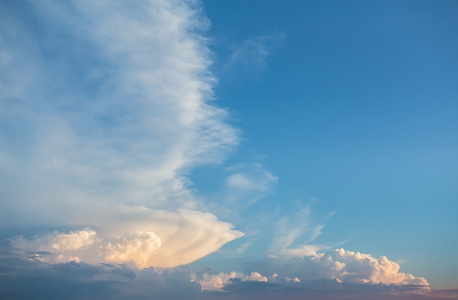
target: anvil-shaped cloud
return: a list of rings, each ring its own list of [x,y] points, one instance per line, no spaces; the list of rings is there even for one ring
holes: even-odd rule
[[[157,267],[168,268],[190,263],[217,250],[226,243],[243,235],[241,232],[233,230],[231,224],[219,221],[214,215],[197,211],[183,210],[174,213],[165,211],[144,209],[129,216],[123,216],[124,220],[117,225],[110,224],[102,225],[99,233],[90,228],[63,233],[54,232],[45,236],[38,236],[30,240],[18,237],[12,240],[12,245],[16,248],[33,253],[33,259],[52,263],[74,261],[82,261],[94,263],[118,263],[133,262],[138,268]]]

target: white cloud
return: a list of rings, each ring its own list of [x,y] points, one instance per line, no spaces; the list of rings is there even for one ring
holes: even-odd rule
[[[273,53],[280,44],[284,41],[286,37],[284,33],[275,32],[269,35],[265,35],[252,37],[244,41],[235,47],[228,61],[225,66],[227,68],[236,64],[240,64],[246,67],[257,68],[264,68],[266,59]]]
[[[326,246],[320,245],[315,245],[311,244],[313,245],[302,245],[295,247],[282,249],[275,253],[273,256],[277,257],[278,256],[295,257],[300,256],[315,255],[318,251],[327,249],[330,247]]]
[[[31,253],[34,259],[51,263],[77,260],[92,263],[133,263],[139,268],[156,267],[169,268],[190,263],[215,251],[228,242],[244,235],[240,232],[233,230],[231,224],[219,221],[214,215],[197,211],[180,210],[176,213],[144,209],[143,211],[135,211],[127,215],[119,215],[118,217],[125,220],[117,225],[111,223],[111,219],[105,224],[101,222],[97,225],[102,229],[98,232],[91,229],[70,232],[66,234],[56,232],[43,236],[37,236],[30,240],[20,237],[13,239],[11,243],[16,249]],[[48,254],[39,254],[44,251]]]
[[[0,198],[0,224],[6,226],[40,224],[81,228],[87,226],[95,229],[50,234],[30,241],[18,238],[12,243],[20,249],[30,248],[51,252],[52,256],[40,258],[64,261],[72,258],[90,262],[109,261],[115,262],[132,261],[141,267],[152,266],[168,267],[188,263],[215,251],[228,242],[242,235],[229,224],[221,221],[207,211],[202,202],[195,199],[187,187],[189,170],[199,164],[222,161],[238,141],[238,131],[226,122],[227,112],[211,104],[214,79],[208,70],[210,64],[209,51],[201,31],[207,28],[208,22],[201,14],[198,3],[183,1],[141,1],[125,3],[101,0],[94,2],[67,2],[45,1],[29,3],[30,15],[41,29],[30,28],[29,16],[16,12],[0,23],[6,42],[1,44],[0,81],[7,92],[0,95]]]
[[[319,250],[329,249],[331,247],[309,243],[313,242],[320,236],[325,225],[317,223],[312,216],[310,205],[299,204],[294,209],[294,213],[291,213],[283,217],[276,222],[274,229],[273,243],[269,250],[271,255],[285,255],[290,257],[307,255],[313,253]]]
[[[215,291],[220,291],[225,286],[230,283],[232,279],[239,279],[242,281],[252,281],[267,282],[268,279],[257,272],[252,272],[249,276],[239,272],[235,272],[225,273],[221,272],[220,274],[210,275],[206,273],[202,275],[202,279],[198,281],[200,283],[202,290]]]
[[[226,183],[229,188],[233,188],[241,190],[250,191],[254,191],[263,192],[268,190],[278,181],[278,177],[273,175],[270,171],[266,170],[259,164],[254,164],[250,165],[240,165],[232,168],[233,170],[237,170],[239,172],[229,175],[226,180]]]
[[[0,297],[8,299],[35,298],[45,295],[55,298],[76,299],[108,298],[113,299],[264,299],[342,299],[449,299],[457,296],[457,290],[442,291],[430,289],[424,286],[412,285],[360,283],[344,282],[338,279],[303,280],[299,277],[274,274],[267,276],[265,272],[234,272],[214,274],[192,274],[190,267],[161,270],[150,268],[140,270],[131,268],[124,265],[102,264],[96,265],[74,262],[55,264],[48,264],[35,261],[22,260],[0,248],[0,277]]]
[[[14,61],[20,61],[24,58],[36,58],[26,66],[19,65],[16,69],[24,75],[35,69],[40,73],[32,83],[28,84],[19,79],[8,84],[14,89],[22,89],[18,97],[6,96],[2,103],[6,126],[2,126],[2,157],[10,157],[2,170],[3,175],[22,177],[20,181],[30,187],[20,195],[18,191],[10,197],[10,203],[25,197],[31,205],[63,202],[91,202],[127,203],[163,208],[194,207],[198,205],[185,187],[184,173],[188,168],[202,163],[220,161],[237,142],[237,131],[225,122],[226,112],[210,104],[214,79],[207,69],[210,62],[205,42],[196,29],[205,26],[205,21],[196,10],[190,8],[181,1],[145,1],[126,6],[105,1],[94,3],[74,3],[75,7],[45,1],[35,8],[39,13],[46,11],[45,17],[38,14],[37,18],[50,18],[41,22],[51,40],[45,44],[31,38],[25,41],[12,34],[12,46],[5,48]],[[65,54],[57,38],[52,38],[58,27],[63,28],[61,34],[76,44],[78,52]],[[44,60],[38,51],[50,51],[49,47],[60,55]],[[25,125],[27,133],[11,137],[11,130],[21,130]],[[19,26],[20,35],[30,36],[30,32]],[[17,152],[17,143],[21,143],[23,151]],[[10,65],[2,74],[8,77]],[[25,47],[24,42],[31,43],[34,47]],[[23,176],[26,168],[28,176]],[[14,170],[21,170],[19,175]]]
[[[392,284],[399,284],[404,285],[408,284],[419,285],[428,285],[427,281],[421,277],[414,277],[413,275],[399,272],[400,266],[396,262],[388,260],[384,255],[379,258],[375,258],[370,255],[341,249],[336,249],[326,252],[321,252],[311,253],[298,257],[293,257],[279,270],[275,270],[277,274],[296,278],[310,280],[322,278],[331,279],[337,279],[343,282],[355,283]]]
[[[245,243],[236,249],[236,253],[238,254],[242,254],[246,252],[246,251],[253,243],[251,242],[247,242]]]
[[[55,232],[46,235],[36,239],[30,240],[25,239],[21,236],[14,238],[12,241],[12,245],[19,249],[41,251],[67,251],[78,250],[90,246],[94,244],[97,238],[96,232],[94,230],[86,228],[88,229],[81,230],[71,231],[67,234]]]
[[[377,259],[368,254],[364,254],[357,252],[347,251],[343,249],[337,249],[326,252],[314,253],[305,256],[292,258],[285,264],[275,258],[271,259],[270,262],[263,265],[264,271],[260,273],[256,272],[252,272],[250,276],[239,272],[223,273],[211,275],[205,273],[199,282],[203,290],[220,291],[226,286],[232,283],[231,279],[238,278],[242,281],[259,281],[282,284],[292,284],[300,287],[302,283],[307,284],[314,281],[322,279],[331,279],[340,283],[365,284],[406,285],[429,286],[428,282],[423,277],[414,277],[413,275],[399,272],[400,266],[395,262],[388,260],[384,255]],[[269,273],[273,275],[267,276],[264,275]]]
[[[156,250],[161,247],[161,239],[153,232],[147,232],[137,231],[127,236],[123,236],[121,240],[114,243],[109,242],[102,250],[107,251],[105,258],[106,260],[111,262],[120,263],[132,261],[136,263],[140,268],[149,267],[148,262],[149,258],[153,255]]]
[[[226,168],[229,174],[225,181],[226,190],[225,193],[225,197],[229,203],[238,201],[239,205],[238,207],[240,211],[252,205],[267,195],[272,191],[279,179],[263,166],[259,163],[253,163],[251,164],[240,164]]]
[[[96,232],[92,230],[84,230],[80,231],[72,231],[68,234],[58,234],[53,240],[51,246],[53,249],[60,250],[76,250],[85,247],[93,245],[96,234]]]

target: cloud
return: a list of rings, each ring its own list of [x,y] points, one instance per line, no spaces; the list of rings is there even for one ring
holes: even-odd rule
[[[241,65],[247,68],[256,68],[261,69],[265,68],[266,63],[265,62],[268,57],[272,54],[281,43],[285,40],[286,36],[284,33],[276,32],[269,35],[265,35],[252,37],[244,41],[235,47],[228,61],[225,66],[225,68],[236,65]]]
[[[264,169],[261,165],[256,163],[257,164],[245,165],[241,165],[230,168],[232,170],[236,172],[228,176],[226,180],[226,185],[230,188],[232,188],[247,192],[251,191],[264,192],[268,190],[278,181],[278,177],[273,175],[270,171]]]
[[[272,257],[267,260],[252,266],[262,274],[278,274],[277,280],[284,278],[297,278],[302,282],[310,280],[327,279],[332,279],[341,282],[359,284],[411,285],[420,286],[429,286],[428,282],[423,277],[416,277],[410,274],[399,272],[400,266],[396,262],[388,260],[385,256],[375,258],[369,254],[367,254],[339,249],[330,250],[325,252],[313,251],[315,249],[310,249],[308,254],[297,257]]]
[[[329,246],[314,244],[310,244],[313,242],[320,236],[325,225],[315,222],[312,217],[310,205],[304,205],[300,204],[295,207],[294,212],[280,218],[276,223],[274,229],[273,243],[269,250],[270,254],[275,256],[279,255],[293,257],[313,254],[320,250],[329,249]]]
[[[16,248],[23,249],[35,249],[38,251],[48,251],[52,250],[59,251],[69,251],[78,250],[86,247],[91,246],[95,243],[96,239],[96,232],[91,229],[83,229],[85,230],[71,231],[67,234],[60,233],[56,232],[48,234],[45,236],[29,241],[20,236],[13,239],[12,243]]]
[[[237,272],[195,275],[190,267],[160,270],[149,268],[140,270],[123,265],[78,263],[74,262],[49,264],[34,260],[24,260],[3,247],[0,252],[0,298],[11,299],[48,299],[52,298],[79,299],[231,299],[239,300],[246,299],[349,299],[450,299],[458,295],[458,290],[431,290],[422,286],[410,284],[356,283],[343,282],[338,279],[303,279],[273,274],[269,276],[259,272],[242,273]]]
[[[190,280],[190,270],[172,269],[165,271],[161,271],[150,268],[141,270],[132,269],[122,265],[103,264],[99,265],[72,262],[66,263],[50,264],[34,261],[25,261],[3,251],[0,256],[0,298],[5,299],[200,299],[200,288],[199,284]]]
[[[412,285],[414,290],[427,282],[423,278],[399,272],[399,265],[383,257],[376,259],[369,255],[340,250],[319,253],[325,246],[309,245],[321,235],[323,225],[310,223],[307,207],[274,223],[267,217],[254,226],[270,223],[269,237],[274,236],[274,244],[269,253],[277,256],[261,268],[245,273],[205,274],[193,281],[191,272],[174,267],[188,264],[215,252],[227,243],[244,235],[230,223],[221,220],[208,209],[222,206],[220,201],[211,202],[193,196],[189,174],[198,165],[222,162],[239,142],[239,131],[228,123],[228,112],[212,103],[215,79],[209,71],[211,54],[202,33],[209,28],[198,1],[165,0],[125,2],[100,1],[92,2],[43,1],[0,2],[0,187],[0,227],[8,229],[19,226],[55,228],[51,233],[12,237],[8,254],[0,257],[0,298],[149,299],[203,299],[237,294],[239,298],[250,297],[253,290],[269,292],[276,289],[285,292],[315,290],[317,278],[324,278],[327,285],[354,289],[382,287],[396,290]],[[231,169],[226,182],[230,200],[251,199],[248,206],[271,189],[278,178],[257,163]],[[240,65],[250,68],[263,68],[268,57],[285,37],[281,33],[247,39],[236,48],[227,66]],[[254,238],[237,249],[242,253],[255,242]],[[200,292],[200,288],[226,291],[226,294]],[[232,205],[243,211],[243,205]]]
[[[231,203],[238,202],[238,208],[240,212],[248,208],[272,192],[279,179],[278,176],[273,175],[272,173],[259,163],[245,163],[225,168],[228,174],[225,181],[225,193],[226,202]]]
[[[20,182],[30,184],[26,195],[31,205],[44,202],[61,202],[60,197],[66,197],[66,202],[91,200],[138,204],[152,206],[192,206],[194,200],[185,186],[183,175],[187,168],[203,163],[220,161],[237,141],[237,131],[225,122],[227,112],[211,105],[213,78],[207,69],[210,63],[205,41],[197,32],[206,23],[197,10],[192,9],[180,1],[165,2],[161,1],[142,2],[126,7],[118,7],[104,1],[91,4],[75,2],[72,7],[45,1],[39,6],[31,5],[36,18],[49,40],[43,42],[35,37],[28,39],[18,37],[31,35],[31,29],[22,24],[8,37],[11,41],[5,48],[9,58],[3,77],[8,77],[9,71],[16,62],[34,59],[25,66],[18,63],[15,71],[25,75],[36,69],[37,76],[28,85],[19,79],[9,83],[12,90],[22,90],[16,96],[6,95],[2,102],[3,121],[2,156],[8,159],[2,167],[4,178],[6,174],[19,176],[14,170],[27,170],[28,176],[22,176]],[[62,44],[56,35],[63,35],[76,49]],[[40,54],[47,51],[59,54],[45,59]],[[14,152],[20,142],[24,151]],[[25,47],[28,42],[34,47]],[[22,134],[12,136],[14,132]]]
[[[202,275],[202,279],[199,282],[201,286],[202,290],[215,291],[221,291],[226,286],[232,282],[235,278],[242,281],[254,281],[267,282],[268,280],[267,278],[256,272],[252,272],[249,276],[242,273],[238,272],[225,273],[221,273],[213,275],[210,275],[206,273]]]
[[[138,231],[127,236],[124,236],[118,241],[113,244],[110,242],[102,249],[107,251],[105,258],[108,261],[116,263],[122,263],[128,261],[133,261],[141,268],[153,266],[148,264],[148,260],[153,253],[161,247],[161,239],[153,232],[146,232]]]
[[[428,282],[423,278],[399,272],[399,265],[383,256],[377,259],[367,254],[363,254],[342,249],[336,249],[327,252],[323,252],[305,256],[291,258],[284,264],[281,259],[274,258],[262,265],[263,272],[251,272],[250,276],[240,272],[222,273],[210,275],[206,273],[202,275],[199,282],[203,290],[222,293],[210,293],[211,295],[236,299],[247,299],[251,296],[270,299],[293,296],[294,299],[313,295],[312,299],[333,299],[338,295],[345,295],[352,299],[365,299],[362,295],[371,298],[370,294],[377,298],[382,295],[386,298],[392,297],[402,299],[421,299],[424,295],[426,300],[431,293]],[[275,297],[270,293],[276,293]]]
[[[222,291],[204,291],[205,299],[235,299],[240,300],[251,299],[290,299],[294,300],[305,299],[319,300],[338,299],[350,299],[354,300],[373,299],[408,299],[412,300],[429,299],[449,299],[450,295],[456,296],[456,292],[448,294],[448,291],[432,291],[420,286],[397,286],[378,284],[354,284],[342,283],[335,280],[317,280],[305,282],[294,282],[286,284],[256,281],[246,281],[234,279],[224,287]]]
[[[41,258],[46,261],[63,261],[74,259],[90,262],[133,262],[140,267],[168,267],[189,263],[215,251],[228,242],[242,235],[229,224],[218,220],[216,216],[208,212],[203,202],[192,195],[187,176],[196,165],[221,162],[238,142],[238,130],[228,124],[226,111],[212,104],[214,79],[209,71],[210,55],[202,32],[208,28],[208,22],[201,13],[200,3],[183,1],[138,1],[128,4],[103,1],[92,2],[25,1],[20,7],[10,3],[1,3],[2,19],[0,23],[2,35],[0,70],[0,81],[5,92],[0,97],[0,225],[4,227],[41,225],[56,228],[56,232],[31,239],[15,238],[12,243],[19,249],[45,251],[52,254]]]
[[[305,279],[316,278],[317,275],[321,278],[337,279],[343,282],[356,283],[375,283],[409,285],[428,285],[427,281],[421,277],[415,277],[409,274],[399,272],[400,266],[395,262],[388,260],[384,255],[377,259],[368,254],[363,254],[358,252],[348,251],[341,249],[335,249],[328,252],[305,256],[292,258],[288,261],[286,269],[290,276],[298,276]]]
[[[233,230],[231,224],[219,221],[214,215],[197,211],[181,210],[175,213],[163,211],[146,210],[142,213],[136,212],[128,216],[122,216],[125,220],[118,226],[100,223],[101,230],[99,233],[92,229],[72,231],[66,234],[56,232],[43,236],[36,236],[32,239],[26,239],[21,236],[12,239],[11,244],[16,250],[20,250],[35,260],[51,263],[74,261],[81,261],[93,263],[133,263],[139,268],[157,267],[168,268],[190,263],[217,250],[226,243],[242,236],[241,232]],[[105,230],[110,225],[115,228]],[[45,252],[44,256],[39,252]]]
[[[241,254],[245,253],[248,248],[254,243],[251,242],[247,242],[245,243],[236,249],[236,254]]]

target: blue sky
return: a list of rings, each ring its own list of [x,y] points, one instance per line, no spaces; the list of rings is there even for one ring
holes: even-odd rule
[[[262,299],[302,299],[330,299],[340,294],[352,299],[438,299],[456,295],[458,238],[457,204],[458,188],[458,116],[457,3],[450,1],[225,1],[160,1],[111,2],[0,1],[0,241],[0,296],[45,299],[56,297],[128,299]]]
[[[213,23],[209,33],[216,53],[226,53],[224,57],[216,56],[215,71],[221,79],[216,91],[220,104],[231,109],[238,125],[243,128],[245,141],[234,159],[253,159],[252,151],[267,156],[263,161],[279,178],[274,194],[269,196],[269,203],[282,203],[285,207],[297,201],[319,200],[312,207],[317,215],[332,211],[339,212],[327,221],[323,240],[330,243],[351,238],[344,246],[405,261],[402,268],[425,272],[437,279],[437,284],[452,285],[457,279],[450,279],[457,267],[457,260],[450,261],[446,254],[455,252],[458,246],[456,233],[457,159],[457,88],[455,83],[458,71],[456,56],[458,23],[455,17],[457,4],[447,1],[387,1],[366,3],[362,1],[343,2],[329,1],[314,2],[294,1],[287,4],[235,1],[223,6],[210,1],[206,5],[207,14]],[[230,56],[229,50],[255,37],[281,35],[281,40],[274,46],[266,44],[270,51],[262,66],[241,63],[230,70],[222,68]],[[436,272],[437,265],[442,265],[443,271]]]

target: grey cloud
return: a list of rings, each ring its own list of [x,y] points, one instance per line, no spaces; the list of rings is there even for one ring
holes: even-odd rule
[[[458,290],[429,290],[417,285],[401,285],[363,284],[339,282],[333,279],[307,280],[300,282],[284,281],[272,282],[245,280],[236,277],[230,279],[222,291],[217,292],[201,291],[201,286],[197,281],[193,281],[190,267],[164,270],[158,270],[151,268],[141,270],[125,265],[102,264],[94,265],[74,262],[58,264],[48,264],[40,262],[22,259],[4,247],[0,254],[0,299],[31,299],[36,300],[47,299],[117,299],[121,300],[130,299],[178,300],[183,299],[195,300],[200,299],[205,300],[228,299],[234,300],[263,299],[267,300],[280,299],[292,300],[307,299],[317,300],[344,299],[362,300],[367,299],[423,300],[444,299],[452,299],[458,297]]]
[[[242,300],[263,299],[267,300],[274,299],[283,299],[294,300],[305,299],[316,300],[345,299],[360,300],[373,299],[380,300],[390,299],[405,300],[448,299],[449,295],[458,295],[458,291],[433,291],[427,290],[422,286],[411,285],[395,286],[380,284],[362,284],[342,283],[335,280],[329,279],[316,280],[303,282],[299,284],[291,285],[275,283],[254,281],[243,281],[234,279],[221,292],[205,292],[206,299],[233,299]]]
[[[0,299],[7,299],[144,299],[200,299],[200,284],[190,281],[190,272],[185,270],[173,270],[160,272],[152,268],[139,271],[124,265],[99,264],[95,265],[73,262],[62,264],[47,264],[39,262],[23,260],[8,252],[2,252],[0,259]]]

